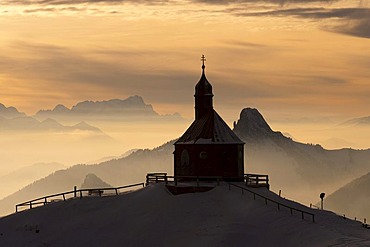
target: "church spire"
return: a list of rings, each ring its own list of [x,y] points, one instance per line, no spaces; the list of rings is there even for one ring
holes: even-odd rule
[[[202,74],[205,74],[205,63],[206,59],[204,55],[204,53],[201,58],[202,64]]]
[[[213,111],[213,98],[212,87],[210,83],[208,81],[205,75],[205,62],[206,60],[204,55],[203,54],[201,58],[202,64],[202,74],[200,79],[198,83],[196,84],[195,89],[195,120],[199,119],[210,112]]]

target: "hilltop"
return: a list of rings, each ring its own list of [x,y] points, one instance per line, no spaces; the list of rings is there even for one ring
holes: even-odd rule
[[[133,192],[111,197],[87,197],[80,199],[71,199],[64,202],[57,202],[8,216],[0,219],[0,245],[5,247],[42,246],[123,246],[278,246],[347,246],[351,245],[362,246],[370,246],[370,230],[361,227],[361,223],[344,219],[330,212],[310,209],[291,201],[286,200],[265,189],[253,189],[258,193],[287,205],[315,213],[316,224],[309,218],[302,221],[300,213],[291,215],[288,209],[283,208],[279,211],[274,203],[265,205],[264,200],[258,199],[254,200],[251,194],[241,194],[239,189],[233,188],[229,191],[227,183],[222,184],[207,192],[185,194],[174,196],[165,188],[164,184],[155,184]]]

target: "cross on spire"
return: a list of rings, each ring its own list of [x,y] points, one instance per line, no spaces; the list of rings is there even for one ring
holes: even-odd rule
[[[204,74],[205,67],[205,63],[206,59],[203,53],[201,58],[202,64],[202,68]]]

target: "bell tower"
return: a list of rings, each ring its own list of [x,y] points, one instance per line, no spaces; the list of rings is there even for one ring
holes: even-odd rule
[[[201,58],[202,64],[202,75],[198,83],[196,84],[195,89],[195,119],[197,120],[210,113],[213,111],[213,99],[212,86],[208,81],[205,75],[205,62],[206,60],[204,55],[203,54]]]

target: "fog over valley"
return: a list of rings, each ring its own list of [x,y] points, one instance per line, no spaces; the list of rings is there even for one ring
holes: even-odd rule
[[[147,172],[166,172],[173,175],[173,141],[181,135],[190,123],[178,115],[161,116],[150,111],[149,117],[144,114],[132,117],[122,108],[120,114],[115,114],[113,120],[106,111],[110,112],[109,107],[103,111],[95,109],[91,112],[99,112],[99,120],[89,116],[92,113],[84,113],[89,119],[85,121],[84,115],[74,114],[73,120],[65,115],[54,116],[62,123],[83,122],[79,124],[66,126],[61,123],[58,128],[52,128],[32,130],[26,128],[15,130],[3,130],[4,135],[12,136],[14,151],[12,158],[20,169],[3,167],[3,181],[8,181],[7,190],[2,191],[0,205],[3,214],[12,213],[15,204],[45,195],[71,190],[74,186],[81,187],[88,175],[95,178],[99,183],[117,186],[144,181]],[[283,196],[307,204],[317,204],[319,192],[325,191],[329,195],[353,180],[370,172],[370,149],[358,150],[344,146],[335,150],[329,150],[316,143],[303,143],[294,136],[274,131],[257,109],[245,108],[241,112],[238,120],[234,122],[234,131],[245,143],[245,173],[253,173],[268,174],[270,178],[271,190],[276,192],[280,190]],[[357,124],[343,125],[341,121],[337,124],[329,123],[338,128],[326,134],[340,134],[345,130],[349,132],[359,128]],[[61,164],[44,164],[25,167],[37,159],[44,162],[57,161]],[[135,106],[147,108],[143,100]],[[42,119],[32,116],[37,123],[42,123]],[[44,117],[50,122],[56,123],[48,115]],[[39,171],[37,174],[21,170]],[[359,211],[370,216],[370,211]],[[17,156],[17,151],[27,155]],[[23,141],[26,135],[29,142]]]

